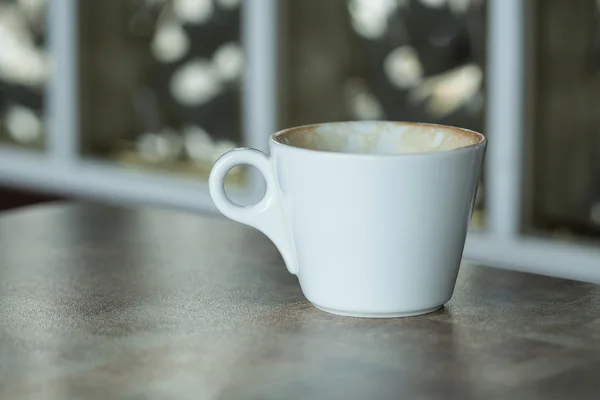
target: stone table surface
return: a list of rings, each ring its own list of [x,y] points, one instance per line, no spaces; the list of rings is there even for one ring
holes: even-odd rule
[[[453,299],[440,311],[426,316],[385,320],[359,319],[329,315],[312,307],[303,297],[295,277],[287,273],[276,250],[263,235],[247,227],[215,217],[152,209],[126,209],[80,204],[56,204],[0,213],[0,399],[459,399],[599,399],[600,387],[600,286],[463,264]]]

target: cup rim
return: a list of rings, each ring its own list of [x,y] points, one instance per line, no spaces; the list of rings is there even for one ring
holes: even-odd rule
[[[357,120],[353,121],[341,121],[301,125],[284,129],[272,134],[269,139],[270,144],[292,151],[305,152],[308,154],[316,154],[325,155],[333,157],[370,158],[388,158],[411,157],[431,157],[440,156],[478,149],[487,145],[487,138],[481,133],[473,130],[447,125],[431,123],[426,123],[410,121],[372,120]],[[403,126],[417,126],[444,129],[474,136],[478,138],[478,141],[472,144],[448,150],[425,152],[397,153],[369,153],[347,152],[341,152],[326,150],[311,149],[290,145],[277,140],[281,137],[295,132],[299,130],[313,130],[322,126],[340,125],[350,123],[376,123],[393,124]]]

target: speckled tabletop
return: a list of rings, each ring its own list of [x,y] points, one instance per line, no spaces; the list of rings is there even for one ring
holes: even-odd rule
[[[296,278],[287,273],[276,250],[262,234],[246,227],[214,217],[150,209],[129,210],[97,206],[68,204],[36,207],[0,214],[0,399],[357,399],[597,399],[600,392],[600,286],[467,265],[463,265],[453,299],[440,311],[426,316],[388,320],[371,320],[336,317],[314,309],[302,296]]]

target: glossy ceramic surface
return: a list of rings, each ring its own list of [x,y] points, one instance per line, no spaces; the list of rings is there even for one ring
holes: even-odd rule
[[[273,241],[281,253],[290,272],[297,275],[304,295],[318,308],[335,314],[364,317],[394,317],[416,315],[434,311],[450,299],[456,281],[486,145],[485,137],[477,133],[456,128],[422,124],[386,122],[356,122],[317,125],[286,130],[272,136],[270,142],[271,157],[252,149],[237,149],[226,154],[215,163],[210,178],[210,191],[216,206],[225,216],[261,230]],[[241,207],[230,202],[224,191],[223,180],[229,170],[238,164],[250,164],[259,169],[267,182],[267,194],[257,205]]]

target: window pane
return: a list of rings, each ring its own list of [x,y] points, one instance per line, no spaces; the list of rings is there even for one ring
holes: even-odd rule
[[[81,124],[83,151],[88,156],[106,158],[129,166],[175,172],[184,175],[206,177],[214,160],[224,152],[237,146],[241,143],[240,108],[240,81],[244,65],[240,36],[241,1],[236,0],[104,0],[79,2]],[[239,172],[230,174],[228,178],[234,180],[243,178]]]
[[[484,55],[486,37],[485,2],[480,0],[443,1],[435,0],[288,0],[282,3],[283,22],[280,26],[284,43],[281,47],[281,81],[282,104],[281,125],[288,126],[339,120],[361,120],[378,119],[429,122],[451,125],[482,131],[484,122]],[[477,207],[473,220],[475,226],[482,225],[483,189],[480,189]]]
[[[535,232],[545,234],[549,233],[569,238],[600,238],[600,116],[598,109],[600,98],[600,2],[589,0],[566,2],[559,0],[537,0],[536,5],[536,35],[537,51],[534,66],[535,76],[534,111],[533,122],[535,136],[533,142],[532,156],[534,171],[531,187],[533,204],[529,228]]]
[[[35,148],[42,148],[44,144],[44,136],[45,124],[43,112],[44,104],[44,92],[49,73],[48,53],[46,46],[46,11],[47,5],[45,0],[0,0],[0,142]]]

